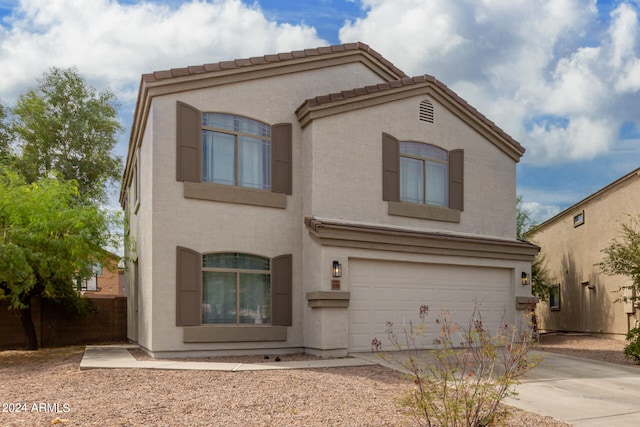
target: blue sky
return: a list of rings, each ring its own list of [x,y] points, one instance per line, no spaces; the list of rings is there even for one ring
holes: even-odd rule
[[[9,105],[50,67],[75,67],[96,88],[111,88],[119,98],[121,120],[127,128],[118,145],[118,152],[124,155],[141,73],[158,70],[355,41],[364,41],[409,75],[435,75],[528,149],[518,166],[517,191],[540,222],[640,166],[640,0],[366,0],[218,0],[186,2],[170,0],[139,1],[135,0],[0,0],[0,100]]]

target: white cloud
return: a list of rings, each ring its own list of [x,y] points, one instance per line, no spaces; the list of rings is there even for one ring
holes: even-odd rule
[[[558,205],[544,205],[537,202],[523,202],[522,206],[524,210],[530,213],[530,216],[534,224],[540,224],[558,214],[563,209]]]
[[[539,165],[589,159],[615,148],[620,127],[623,122],[634,122],[640,129],[640,72],[638,3],[619,1],[608,19],[599,16],[595,0],[429,0],[360,0],[367,16],[344,24],[340,32],[341,42],[364,41],[410,75],[431,74],[443,81],[524,145],[528,151],[523,161]],[[0,22],[0,66],[4,72],[0,84],[0,100],[10,103],[51,66],[63,67],[76,66],[94,87],[112,87],[127,109],[135,99],[141,74],[157,70],[325,45],[313,27],[275,22],[265,18],[257,3],[248,5],[238,0],[136,2],[109,0],[89,0],[22,0],[11,15]]]
[[[571,118],[567,127],[535,125],[527,137],[537,142],[532,147],[532,155],[544,163],[556,163],[563,160],[589,160],[600,154],[605,153],[609,146],[609,142],[616,138],[615,129],[608,120],[595,120],[580,116]]]
[[[607,20],[599,16],[595,0],[538,1],[488,0],[435,1],[409,0],[362,0],[368,11],[366,17],[345,24],[340,33],[341,41],[365,41],[409,74],[434,74],[529,149],[524,161],[540,165],[586,160],[608,152],[616,145],[620,127],[625,120],[639,123],[640,105],[637,99],[640,88],[640,76],[638,3],[623,1],[618,3]]]
[[[124,102],[134,99],[141,74],[152,71],[304,48],[326,44],[310,26],[279,24],[267,20],[258,6],[248,6],[237,0],[194,1],[174,7],[152,3],[122,4],[112,0],[50,0],[46,2],[38,0],[23,0],[15,14],[7,19],[0,28],[0,66],[3,70],[3,77],[0,81],[0,97],[6,101],[14,98],[52,66],[64,68],[74,66],[96,86],[112,88]]]

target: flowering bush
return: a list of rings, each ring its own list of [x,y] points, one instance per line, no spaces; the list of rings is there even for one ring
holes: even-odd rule
[[[541,359],[527,353],[534,344],[530,311],[525,314],[517,326],[503,323],[493,335],[485,328],[477,306],[465,327],[453,321],[450,312],[442,311],[436,320],[440,330],[434,341],[435,349],[429,350],[421,349],[417,342],[424,342],[426,332],[425,319],[429,312],[428,306],[420,306],[420,322],[416,326],[411,322],[399,333],[395,331],[393,323],[387,322],[387,335],[394,349],[402,352],[379,353],[388,361],[400,366],[414,381],[416,387],[402,400],[413,412],[420,424],[428,426],[488,426],[500,422],[507,414],[499,409],[499,403],[506,397],[516,395],[515,386],[522,375],[537,366]],[[379,352],[383,349],[381,341],[374,337],[372,341],[372,350]]]

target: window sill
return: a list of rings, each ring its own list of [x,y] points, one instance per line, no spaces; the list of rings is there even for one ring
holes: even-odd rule
[[[423,204],[389,201],[388,204],[388,214],[391,215],[439,221],[456,223],[460,223],[460,211],[448,208]]]
[[[183,327],[183,343],[205,343],[228,342],[253,342],[276,341],[286,341],[287,337],[286,327],[282,326],[272,326],[268,325],[258,326],[232,325],[202,325],[202,326]]]
[[[183,194],[185,198],[232,203],[286,209],[286,194],[240,187],[220,185],[209,183],[202,183],[184,182],[184,189]]]
[[[340,291],[315,291],[306,293],[306,298],[308,302],[308,307],[313,308],[345,308],[349,307],[350,297],[350,292]]]

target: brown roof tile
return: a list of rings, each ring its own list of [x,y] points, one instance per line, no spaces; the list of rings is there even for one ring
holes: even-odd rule
[[[252,65],[251,60],[249,59],[239,59],[235,60],[236,67],[240,67]]]
[[[294,60],[308,57],[312,57],[353,50],[361,50],[366,52],[391,69],[394,73],[406,77],[406,74],[371,48],[366,44],[358,42],[339,45],[335,45],[275,54],[271,54],[257,57],[244,58],[233,61],[225,61],[170,70],[157,71],[153,73],[143,74],[142,80],[148,82],[166,80],[176,77],[180,77],[207,72],[212,72],[236,69],[249,66],[258,66],[262,64],[277,62]]]
[[[189,68],[177,68],[175,69],[171,69],[171,73],[173,77],[179,77],[191,74],[188,69]]]

